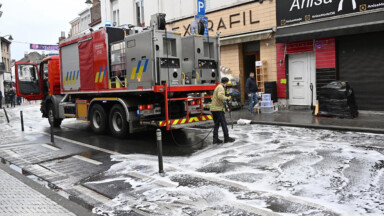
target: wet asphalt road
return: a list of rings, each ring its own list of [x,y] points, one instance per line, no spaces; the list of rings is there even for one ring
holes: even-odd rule
[[[136,134],[124,139],[117,139],[109,135],[96,135],[90,130],[88,123],[65,119],[61,128],[55,130],[56,139],[54,144],[49,143],[49,129],[47,120],[40,117],[37,106],[23,107],[25,113],[26,131],[21,133],[17,110],[10,110],[12,124],[6,124],[0,120],[0,159],[21,168],[24,173],[29,173],[47,182],[53,188],[68,195],[70,199],[94,209],[95,213],[114,215],[156,215],[160,212],[164,215],[276,215],[284,214],[299,215],[382,215],[384,211],[384,136],[364,133],[355,133],[256,125],[235,128],[230,132],[237,138],[237,142],[218,146],[211,145],[211,135],[204,144],[196,144],[204,138],[210,130],[188,129],[173,132],[174,139],[182,145],[173,142],[172,132],[163,133],[166,177],[159,177],[156,153],[155,131]]]
[[[113,151],[123,154],[142,154],[157,155],[156,130],[152,129],[148,131],[129,135],[128,137],[121,139],[113,137],[109,132],[104,135],[98,135],[93,132],[87,122],[73,122],[63,121],[61,128],[55,128],[55,135],[63,137]],[[168,131],[162,130],[163,148],[163,152],[164,156],[186,156],[190,155],[194,152],[205,147],[212,142],[212,136],[207,137],[205,141],[203,141],[206,136],[211,130],[188,129],[182,130]],[[50,128],[46,127],[42,129],[47,133],[50,133]]]

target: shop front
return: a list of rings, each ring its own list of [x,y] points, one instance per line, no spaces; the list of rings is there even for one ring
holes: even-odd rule
[[[257,1],[250,1],[207,11],[206,16],[208,19],[208,31],[210,36],[215,36],[220,35],[221,53],[221,75],[229,78],[240,90],[242,104],[247,98],[245,88],[245,82],[248,77],[250,72],[257,72],[258,83],[261,91],[264,91],[264,82],[271,81],[276,81],[276,48],[275,44],[276,18],[275,1],[264,1],[262,4]],[[191,24],[195,19],[193,16],[184,18],[168,21],[168,29],[180,32],[182,36],[187,36],[191,35]]]
[[[360,110],[384,111],[384,102],[382,94],[384,90],[384,39],[384,0],[326,0],[322,1],[288,0],[277,0],[277,31],[276,36],[278,97],[286,101],[291,105],[302,105],[307,106],[315,102],[320,88],[324,85],[336,80],[348,81],[355,93],[357,104]]]

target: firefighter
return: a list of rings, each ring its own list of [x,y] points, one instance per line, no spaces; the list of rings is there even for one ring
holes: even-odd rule
[[[224,135],[224,139],[224,143],[233,142],[235,141],[235,139],[230,137],[229,136],[226,119],[225,118],[225,103],[226,103],[231,100],[231,96],[227,97],[225,95],[225,88],[229,82],[229,78],[223,77],[220,84],[218,85],[214,91],[211,105],[210,110],[212,113],[214,122],[213,139],[213,144],[219,144],[223,143],[223,141],[219,139],[218,134],[218,130],[221,124]]]

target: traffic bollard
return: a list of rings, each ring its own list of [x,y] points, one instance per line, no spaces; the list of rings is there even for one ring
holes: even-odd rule
[[[20,111],[21,124],[21,128],[23,132],[24,130],[24,126],[23,115],[23,111]]]
[[[159,171],[160,175],[163,175],[164,173],[163,166],[162,143],[162,137],[161,130],[159,129],[156,130],[157,142],[157,151],[158,155]]]
[[[54,136],[53,123],[50,125],[51,135],[51,143],[54,143]]]
[[[9,119],[8,114],[7,116],[7,112],[5,108],[3,108],[8,124],[10,122]]]

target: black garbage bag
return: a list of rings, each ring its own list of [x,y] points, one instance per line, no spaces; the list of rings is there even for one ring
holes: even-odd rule
[[[338,81],[334,81],[320,88],[319,101],[319,109],[318,116],[334,117],[343,118],[354,118],[358,116],[358,108],[356,104],[355,95],[353,90],[347,82]]]

